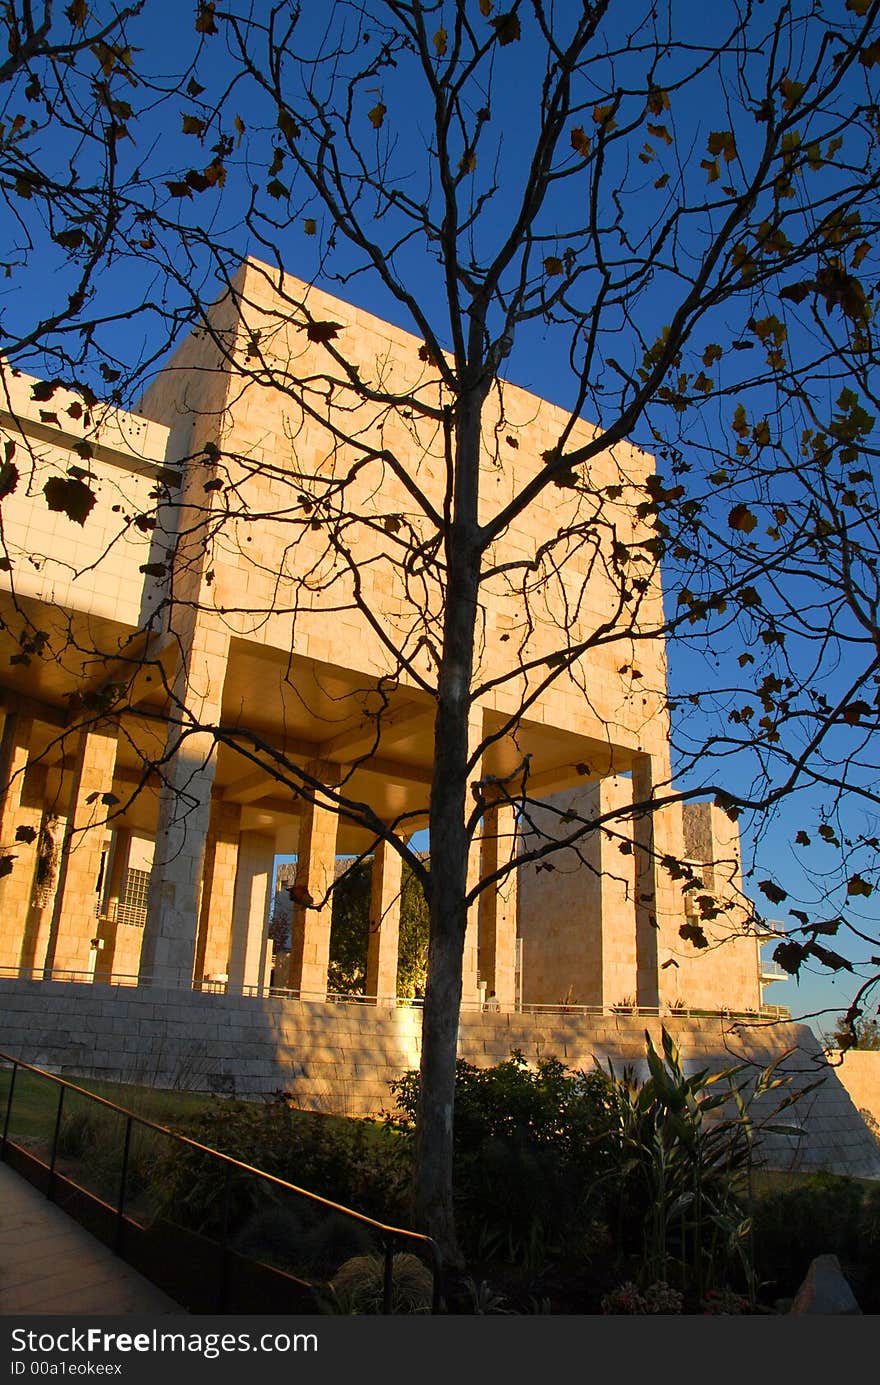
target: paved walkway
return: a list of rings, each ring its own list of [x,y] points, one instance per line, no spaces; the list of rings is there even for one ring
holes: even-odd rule
[[[0,1163],[0,1315],[62,1314],[184,1314],[185,1310],[125,1263],[5,1164]]]

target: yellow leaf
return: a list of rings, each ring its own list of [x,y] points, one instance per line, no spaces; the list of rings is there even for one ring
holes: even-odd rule
[[[243,121],[239,115],[234,116],[234,125],[237,135],[237,143],[240,144],[245,130],[245,126]]]
[[[433,45],[439,58],[445,55],[447,51],[447,33],[444,27],[440,27],[434,37]]]
[[[480,11],[483,17],[488,17],[494,8],[493,0],[479,0],[479,5]]]

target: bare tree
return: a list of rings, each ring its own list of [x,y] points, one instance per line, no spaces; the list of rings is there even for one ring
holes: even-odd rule
[[[199,615],[213,550],[284,528],[278,549],[265,540],[269,598],[228,619],[357,612],[386,661],[383,677],[361,693],[376,734],[334,784],[240,720],[231,726],[194,712],[185,688],[163,673],[172,733],[160,768],[186,743],[229,746],[310,802],[334,809],[403,856],[427,891],[431,916],[417,1156],[417,1214],[453,1262],[452,1133],[455,1060],[468,906],[506,873],[607,832],[646,869],[655,854],[649,818],[683,797],[670,782],[635,782],[634,802],[588,815],[561,809],[552,832],[537,826],[541,794],[521,727],[549,690],[563,686],[601,707],[596,669],[614,669],[629,698],[666,699],[663,647],[670,642],[678,771],[688,796],[710,793],[735,818],[802,796],[805,849],[817,838],[841,852],[847,904],[872,894],[878,838],[850,826],[852,812],[874,814],[878,655],[873,315],[878,189],[876,75],[880,52],[877,0],[762,5],[596,4],[375,2],[337,5],[320,21],[285,2],[260,11],[200,3],[183,109],[154,81],[158,111],[173,110],[197,155],[172,171],[156,149],[119,195],[127,217],[112,221],[113,255],[150,265],[155,311],[196,328],[237,390],[273,389],[284,407],[290,455],[277,461],[214,435],[224,407],[194,402],[182,497],[161,511],[156,542],[165,541],[175,582],[151,619],[172,632]],[[431,874],[407,844],[413,814],[384,820],[353,792],[355,770],[379,747],[402,681],[433,707],[433,773],[429,798]],[[322,299],[275,269],[296,255],[302,277],[355,298],[369,285],[422,345],[408,377],[374,353],[370,370],[350,347],[344,325],[315,311]],[[535,354],[553,351],[559,408],[539,456],[519,456],[520,399],[507,379],[529,377]],[[467,864],[481,822],[502,803],[536,825],[527,853],[474,883]],[[852,968],[823,938],[848,928],[875,936],[844,910],[817,916],[793,910],[804,940],[787,939],[777,955],[795,971],[806,960]],[[50,378],[76,384],[65,343],[73,319],[44,319],[16,342],[40,348]],[[377,618],[365,577],[380,566],[393,570],[402,606],[396,623]],[[488,600],[500,592],[520,610],[520,621],[501,635],[486,628]],[[297,462],[298,429],[324,430],[322,466]],[[687,938],[704,945],[718,904],[709,891]],[[264,512],[247,483],[261,476],[290,499]],[[772,875],[758,886],[774,905],[787,897]],[[235,270],[245,245],[266,264]],[[543,506],[544,539],[533,544],[531,518]],[[499,744],[523,751],[485,769]],[[632,438],[656,449],[657,465],[627,445]],[[498,714],[475,729],[475,710],[491,703]],[[518,554],[507,540],[521,528],[531,541]],[[123,51],[109,59],[109,77],[128,67]],[[662,861],[670,877],[687,876],[682,860]],[[209,277],[222,288],[219,307],[204,292]],[[102,209],[114,199],[94,185]]]

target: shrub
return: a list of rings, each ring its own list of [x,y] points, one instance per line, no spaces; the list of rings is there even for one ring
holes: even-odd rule
[[[300,1187],[384,1222],[399,1223],[405,1216],[408,1175],[405,1149],[381,1123],[338,1119],[294,1110],[283,1093],[263,1104],[222,1101],[187,1124],[185,1132],[190,1138]],[[166,1215],[195,1230],[216,1236],[222,1224],[226,1171],[223,1163],[176,1141],[166,1151],[159,1173]],[[230,1182],[229,1231],[236,1237],[269,1202],[277,1203],[285,1194],[253,1175],[236,1172]],[[291,1214],[308,1222],[309,1235],[319,1237],[314,1225],[327,1218],[325,1211],[312,1211],[306,1200],[300,1199],[297,1206],[284,1202]]]
[[[609,1079],[599,1071],[589,1074],[570,1072],[557,1058],[543,1060],[530,1070],[522,1054],[515,1050],[509,1060],[482,1070],[462,1061],[457,1064],[455,1106],[455,1188],[459,1231],[465,1253],[472,1259],[490,1255],[535,1265],[548,1255],[582,1250],[599,1199],[595,1191],[598,1177],[608,1169],[611,1153],[606,1137],[609,1119]],[[392,1085],[399,1109],[411,1123],[417,1114],[419,1074],[411,1071]]]
[[[787,1298],[795,1295],[813,1258],[821,1254],[836,1254],[864,1311],[877,1311],[877,1285],[880,1274],[880,1188],[867,1188],[855,1179],[821,1172],[804,1179],[797,1187],[760,1193],[753,1202],[752,1214],[756,1267],[760,1277],[774,1296]]]

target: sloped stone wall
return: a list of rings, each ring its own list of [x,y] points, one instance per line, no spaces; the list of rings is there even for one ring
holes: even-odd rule
[[[880,1051],[850,1049],[842,1054],[838,1049],[828,1053],[828,1061],[834,1067],[838,1078],[849,1094],[855,1106],[862,1112],[866,1111],[880,1127]]]

